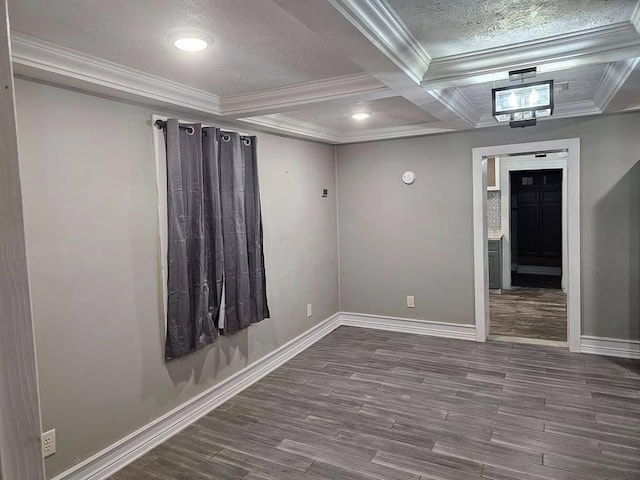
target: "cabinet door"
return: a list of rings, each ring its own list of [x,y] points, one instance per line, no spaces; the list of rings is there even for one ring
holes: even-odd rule
[[[489,289],[501,289],[501,255],[500,251],[490,251],[488,254],[489,285]]]

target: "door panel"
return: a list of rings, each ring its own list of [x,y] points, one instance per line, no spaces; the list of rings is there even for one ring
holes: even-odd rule
[[[517,263],[527,265],[552,266],[561,266],[562,262],[562,170],[557,170],[518,171],[511,173],[511,194],[514,199],[512,206],[512,222],[516,222]]]

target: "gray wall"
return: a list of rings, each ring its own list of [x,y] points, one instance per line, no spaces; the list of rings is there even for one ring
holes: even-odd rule
[[[582,304],[583,334],[628,339],[640,339],[640,113],[546,121],[534,128],[512,129],[502,127],[431,136],[340,146],[338,151],[339,215],[340,234],[342,311],[348,311],[467,324],[474,322],[473,289],[472,189],[471,151],[473,147],[577,137],[581,137]],[[405,186],[399,177],[406,170],[414,170],[418,177],[414,186]],[[415,295],[415,309],[406,308],[406,294]]]
[[[160,314],[157,211],[150,120],[151,110],[25,81],[17,81],[17,100],[27,245],[32,293],[44,429],[57,428],[57,453],[46,461],[48,476],[59,473],[189,399],[312,327],[338,310],[336,212],[334,151],[332,146],[268,135],[259,135],[259,171],[262,194],[266,270],[272,318],[186,358],[166,365],[163,360],[163,321]],[[313,318],[306,318],[306,303],[313,303]],[[321,198],[321,187],[329,188],[329,198]]]

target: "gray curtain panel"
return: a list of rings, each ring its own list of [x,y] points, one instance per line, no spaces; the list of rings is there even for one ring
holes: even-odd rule
[[[231,334],[269,317],[266,290],[260,198],[257,174],[256,137],[242,137],[234,132],[224,132],[212,127],[202,128],[200,124],[180,125],[176,119],[169,119],[164,127],[167,153],[168,255],[168,288],[166,358],[171,359],[183,356],[214,342],[217,335],[223,284],[225,293],[225,317],[224,334]]]
[[[225,267],[225,323],[224,334],[232,334],[264,319],[269,317],[266,293],[266,281],[263,251],[261,209],[256,164],[256,137],[242,137],[236,132],[221,132],[220,141],[221,196]]]
[[[214,342],[216,337],[223,278],[223,251],[220,218],[219,166],[218,161],[218,131],[214,128],[202,128],[199,123],[181,129],[177,119],[169,119],[164,129],[167,151],[168,260],[168,284],[167,329],[165,355],[168,360],[186,355]]]

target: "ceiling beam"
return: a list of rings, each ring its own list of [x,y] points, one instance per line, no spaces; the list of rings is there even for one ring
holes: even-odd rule
[[[374,0],[365,2],[353,0],[272,0],[276,4],[365,71],[371,74],[388,87],[432,116],[447,123],[452,128],[467,128],[469,123],[455,114],[422,88],[419,83],[420,77],[429,67],[431,60],[392,10],[381,0]]]
[[[438,90],[430,90],[429,93],[454,113],[474,127],[480,120],[481,115],[458,87],[454,87]]]
[[[395,92],[368,73],[358,74],[331,78],[288,86],[222,97],[221,102],[221,108],[223,115],[231,117],[247,117],[296,110],[319,104],[325,107],[335,104],[344,104],[346,100],[353,102],[366,101],[397,96]]]
[[[617,110],[616,106],[611,103],[631,75],[640,63],[640,57],[616,61],[608,64],[604,72],[594,95],[594,104],[603,112],[609,112]]]
[[[263,131],[278,133],[285,133],[289,135],[295,135],[299,137],[322,141],[334,144],[340,142],[341,132],[331,128],[287,116],[283,114],[271,114],[262,116],[240,119],[244,123],[261,127]]]
[[[383,0],[369,0],[365,2],[354,0],[328,0],[338,11],[372,43],[390,59],[416,83],[420,83],[424,76],[431,61],[431,57],[408,29],[392,8],[387,5]]]
[[[421,85],[428,90],[440,89],[507,79],[509,70],[532,66],[537,66],[540,73],[563,70],[592,64],[616,61],[637,55],[640,50],[640,35],[631,22],[623,22],[604,27],[598,27],[578,32],[559,35],[499,48],[488,49],[433,59]]]

